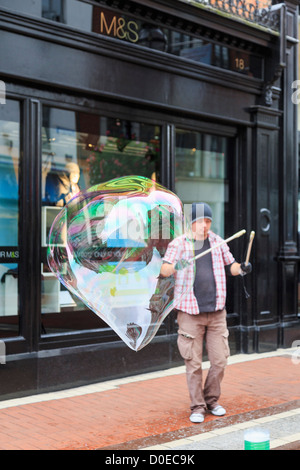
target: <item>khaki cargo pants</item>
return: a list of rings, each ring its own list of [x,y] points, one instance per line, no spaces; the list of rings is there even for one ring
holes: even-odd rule
[[[177,319],[179,327],[178,334],[178,347],[181,355],[185,361],[187,382],[190,396],[192,412],[204,412],[207,408],[211,409],[215,407],[221,394],[221,382],[223,378],[225,369],[230,352],[228,342],[228,332],[226,318],[226,310],[209,313],[201,313],[198,315],[192,315],[179,311]],[[202,379],[202,357],[204,338],[210,364],[210,368],[203,388]]]

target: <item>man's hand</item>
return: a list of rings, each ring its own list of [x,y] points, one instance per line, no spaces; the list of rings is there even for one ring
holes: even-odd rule
[[[246,266],[244,262],[242,262],[240,267],[241,271],[241,275],[243,276],[248,274],[251,273],[252,269],[252,267],[251,263],[248,263]]]
[[[191,264],[189,260],[181,259],[183,260],[178,261],[175,265],[175,270],[180,270],[184,269],[190,265]]]

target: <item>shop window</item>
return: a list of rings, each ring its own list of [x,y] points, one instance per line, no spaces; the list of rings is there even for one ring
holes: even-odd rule
[[[48,334],[101,328],[107,326],[75,296],[65,289],[50,271],[47,264],[47,250],[49,229],[55,217],[58,213],[78,191],[86,189],[92,186],[119,177],[133,174],[159,180],[160,156],[160,127],[152,125],[114,118],[47,107],[43,107],[42,147],[42,285],[41,299],[42,325],[43,333]]]
[[[214,215],[213,220],[212,229],[221,236],[224,237],[225,233],[225,205],[228,201],[229,195],[229,185],[227,176],[228,158],[228,152],[232,140],[225,137],[177,129],[176,134],[176,169],[175,184],[176,192],[185,205],[194,202],[201,201],[209,203],[213,210]]]
[[[20,111],[18,102],[10,100],[6,100],[6,104],[0,105],[0,337],[10,337],[19,335],[19,317],[18,284],[19,244],[19,233],[18,229],[19,215],[19,172],[20,150]]]

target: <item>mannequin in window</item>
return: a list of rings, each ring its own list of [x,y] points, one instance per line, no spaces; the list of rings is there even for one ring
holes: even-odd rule
[[[49,204],[61,207],[68,203],[70,199],[76,195],[80,190],[78,183],[80,176],[80,169],[77,163],[70,162],[65,165],[65,171],[61,171],[51,172],[47,175],[46,182],[46,202]]]

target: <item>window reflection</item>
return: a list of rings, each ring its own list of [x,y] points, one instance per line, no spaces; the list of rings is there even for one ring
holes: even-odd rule
[[[19,209],[19,169],[20,147],[20,127],[19,118],[20,114],[19,103],[11,100],[6,100],[6,104],[0,107],[0,337],[9,337],[18,335],[19,331],[18,307],[18,273],[19,251],[18,231]]]
[[[65,3],[60,0],[42,0],[42,16],[47,19],[54,21],[60,22],[64,22],[63,13],[64,4]]]
[[[224,225],[224,206],[228,199],[228,191],[227,164],[230,139],[220,136],[188,131],[177,129],[176,134],[176,180],[175,184],[176,192],[181,199],[183,203],[188,204],[201,201],[209,203],[213,210],[214,216],[212,230],[224,237],[225,228]]]
[[[84,304],[75,296],[71,295],[60,283],[50,271],[47,265],[47,255],[48,233],[54,219],[63,206],[79,191],[114,178],[133,174],[159,180],[160,156],[160,127],[131,121],[60,109],[43,107],[42,149],[42,322],[43,332],[48,334],[72,330],[100,328],[105,326],[101,319],[86,308]]]

